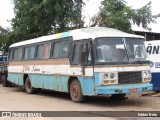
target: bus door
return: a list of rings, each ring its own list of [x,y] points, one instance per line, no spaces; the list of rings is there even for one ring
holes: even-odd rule
[[[83,77],[87,76],[85,77],[92,77],[93,75],[93,64],[92,49],[92,43],[91,39],[86,39],[88,40],[81,40],[73,41],[71,49],[72,48],[71,52],[72,50],[72,52],[70,56],[70,62],[72,66],[76,68],[74,72],[75,72],[75,76],[76,74],[78,75],[82,75]]]

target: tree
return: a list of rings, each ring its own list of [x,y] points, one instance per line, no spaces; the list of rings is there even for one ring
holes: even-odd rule
[[[78,28],[83,26],[84,22],[82,19],[82,17],[81,13],[82,9],[81,9],[84,4],[82,0],[12,0],[14,5],[14,8],[15,18],[12,19],[12,31],[0,27],[0,45],[1,51],[8,52],[8,49],[10,45],[16,42],[17,42],[29,39],[39,37],[43,35],[53,34],[54,33],[66,31],[70,29]]]
[[[0,52],[4,54],[8,51],[7,48],[8,50],[7,41],[7,36],[10,31],[8,28],[3,28],[1,25],[0,27]]]
[[[46,34],[53,33],[62,32],[72,28],[77,28],[83,26],[83,21],[80,19],[82,18],[81,13],[81,9],[83,5],[83,4],[82,0],[13,0],[15,7],[14,6],[15,17],[12,21],[13,29],[17,33],[21,33],[22,35],[24,34],[28,36],[27,38],[31,38],[38,37],[44,35],[48,35]]]
[[[157,18],[160,17],[160,14],[156,15],[152,15],[151,8],[151,2],[150,2],[141,8],[139,9],[132,9],[131,7],[127,6],[125,1],[123,0],[103,0],[101,3],[101,5],[100,10],[98,14],[92,18],[92,22],[95,23],[97,23],[98,26],[103,26],[115,28],[126,32],[130,32],[132,31],[131,28],[132,23],[138,25],[138,26],[142,26],[145,29],[150,30],[152,29],[147,26],[151,23],[155,23]]]

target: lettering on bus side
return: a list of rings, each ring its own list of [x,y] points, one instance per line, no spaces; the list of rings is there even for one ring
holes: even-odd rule
[[[28,66],[23,66],[23,71],[30,71],[30,67]]]
[[[160,46],[148,46],[147,49],[148,54],[160,54],[160,50],[159,52],[160,48],[159,50]]]
[[[23,66],[23,71],[28,72],[26,71],[31,71],[34,72],[32,71],[39,72],[40,70],[40,68],[37,68],[34,64],[33,66],[29,67],[31,66]]]
[[[32,71],[40,72],[39,71],[41,70],[34,65],[33,67],[32,65]]]

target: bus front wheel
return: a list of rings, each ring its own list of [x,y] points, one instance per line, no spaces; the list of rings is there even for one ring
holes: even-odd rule
[[[124,99],[126,95],[127,94],[112,94],[111,98],[116,99]]]
[[[80,83],[77,79],[76,79],[72,81],[70,87],[70,96],[73,102],[78,103],[83,102],[84,98],[84,96],[82,94],[82,89]]]

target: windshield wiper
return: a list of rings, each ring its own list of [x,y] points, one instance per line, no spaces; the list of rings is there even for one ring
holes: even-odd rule
[[[130,60],[134,60],[140,63],[141,65],[142,63],[139,58],[136,58],[136,55],[132,53],[133,54],[129,53],[129,55],[128,55]]]

